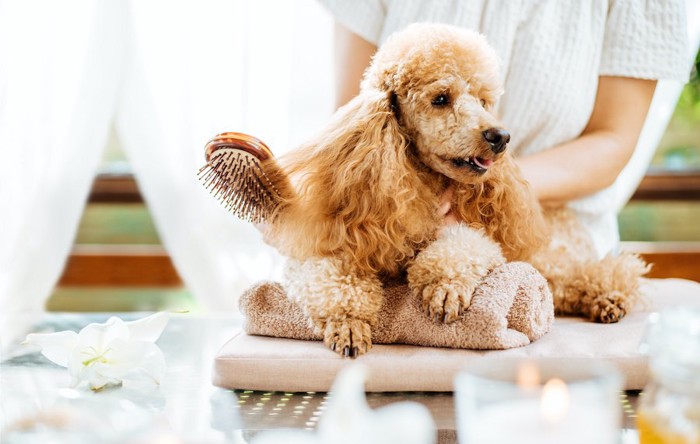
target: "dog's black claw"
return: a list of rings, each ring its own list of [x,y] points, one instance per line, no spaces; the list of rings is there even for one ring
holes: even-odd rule
[[[445,323],[447,322],[448,315],[449,314],[445,313],[442,318],[442,322]]]
[[[336,347],[337,345],[334,341],[331,346],[331,349],[334,351],[336,351]]]
[[[358,347],[353,347],[351,350],[350,357],[355,358],[359,356],[359,351]]]
[[[347,345],[345,348],[344,346],[343,353],[344,357],[350,357],[350,349]]]

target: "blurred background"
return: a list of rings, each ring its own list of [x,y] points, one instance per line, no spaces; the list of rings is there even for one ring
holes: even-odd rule
[[[226,116],[220,127],[207,128],[209,137],[223,131],[247,132],[263,140],[278,154],[293,148],[317,131],[333,111],[333,19],[319,4],[312,0],[218,1],[224,12],[219,20],[203,26],[216,28],[215,37],[230,39],[233,50],[225,54],[209,52],[177,66],[186,72],[190,62],[229,78],[236,89],[233,102],[216,104]],[[105,140],[95,140],[104,148],[67,262],[47,304],[48,310],[63,311],[201,310],[202,306],[186,288],[163,244],[151,211],[146,205],[123,142],[119,121],[108,121]],[[639,252],[656,265],[652,275],[659,277],[683,277],[700,281],[700,103],[699,52],[688,84],[684,88],[645,177],[636,193],[619,215],[621,236],[626,248]],[[228,214],[231,230],[239,232],[240,241],[232,244],[237,259],[231,266],[229,292],[235,293],[258,279],[279,277],[279,260],[264,246],[253,229]],[[168,28],[193,28],[182,43],[196,53],[208,37],[201,34],[188,10],[167,4],[156,23],[143,38],[144,45],[168,36]],[[207,140],[204,136],[192,147],[204,164],[203,147]]]

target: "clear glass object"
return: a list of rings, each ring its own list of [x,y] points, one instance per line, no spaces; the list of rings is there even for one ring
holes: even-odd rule
[[[546,444],[551,443],[588,443],[611,444],[619,442],[620,436],[621,415],[618,399],[622,384],[622,378],[615,366],[606,363],[574,359],[539,359],[535,360],[485,360],[461,373],[455,381],[456,389],[457,426],[460,444],[471,444],[507,442]]]
[[[648,331],[642,351],[648,355],[651,380],[640,397],[637,420],[641,444],[700,444],[700,308],[673,307],[651,317]]]

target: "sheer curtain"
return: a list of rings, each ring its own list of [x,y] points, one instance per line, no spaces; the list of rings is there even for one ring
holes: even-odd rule
[[[283,259],[263,243],[255,229],[231,216],[197,182],[196,171],[203,163],[203,144],[216,133],[231,130],[251,133],[267,142],[277,154],[294,147],[321,126],[333,109],[332,74],[332,19],[314,0],[99,0],[0,0],[0,314],[5,322],[17,311],[40,310],[59,276],[70,250],[79,219],[104,146],[110,125],[114,123],[164,243],[186,283],[205,308],[212,310],[235,310],[239,292],[255,280],[278,277]],[[673,109],[680,86],[660,86],[633,162],[647,163]],[[691,42],[698,43],[698,7],[689,1]],[[622,206],[630,196],[616,196]]]
[[[262,241],[257,231],[228,213],[199,183],[195,174],[203,162],[203,146],[215,133],[232,130],[251,133],[265,141],[279,154],[311,135],[332,111],[332,19],[314,0],[192,0],[188,1],[86,0],[0,0],[0,310],[5,321],[18,311],[41,310],[61,272],[72,245],[78,223],[107,138],[110,125],[114,124],[165,246],[190,290],[207,310],[235,310],[239,292],[255,280],[278,277],[283,260]]]

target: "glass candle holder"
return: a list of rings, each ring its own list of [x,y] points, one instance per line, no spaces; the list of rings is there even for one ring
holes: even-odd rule
[[[622,388],[622,378],[615,366],[605,363],[572,359],[506,360],[485,360],[457,375],[455,393],[459,442],[463,444],[502,443],[587,443],[612,444],[620,441],[621,411],[619,404],[619,393]]]
[[[648,355],[651,380],[640,397],[637,420],[641,444],[673,443],[678,444],[700,444],[700,308],[675,307],[650,316],[649,329],[641,351]]]

